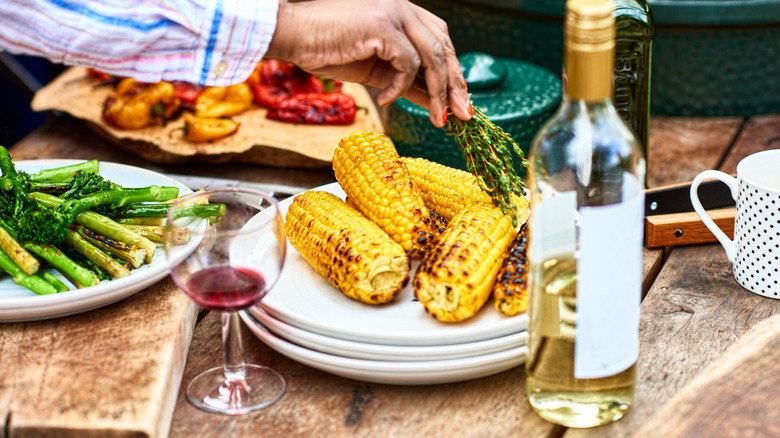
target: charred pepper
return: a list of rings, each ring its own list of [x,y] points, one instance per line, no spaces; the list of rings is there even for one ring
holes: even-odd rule
[[[182,108],[189,111],[195,111],[195,107],[197,99],[206,88],[204,86],[183,81],[173,81],[172,83],[174,87],[176,97],[180,99],[182,103]]]
[[[198,117],[211,117],[213,118],[224,117],[238,114],[250,108],[252,101],[252,93],[250,87],[245,83],[241,83],[225,87],[211,87],[207,88],[198,96],[195,106],[195,112]]]
[[[225,137],[234,133],[238,130],[239,124],[231,119],[225,118],[215,118],[197,117],[188,113],[184,115],[184,127],[183,125],[184,137],[187,141],[194,142],[205,142]]]
[[[316,124],[348,124],[353,122],[356,114],[356,105],[354,99],[349,95],[339,92],[329,93],[310,93],[295,95],[282,102],[279,108],[269,110],[267,117],[273,119],[293,123]]]
[[[264,60],[246,82],[252,87],[255,103],[265,108],[274,109],[280,108],[282,102],[295,95],[309,93],[321,93],[340,90],[343,84],[339,81],[321,78],[314,76],[292,64],[277,60]]]
[[[98,79],[100,85],[114,85],[118,83],[122,78],[117,76],[112,75],[96,69],[94,68],[87,68],[87,76],[89,77]]]
[[[169,82],[143,83],[131,78],[125,78],[118,83],[115,92],[106,101],[104,105],[103,116],[107,123],[125,129],[137,129],[152,125],[164,125],[179,111],[181,104],[180,100],[176,97],[173,85]]]

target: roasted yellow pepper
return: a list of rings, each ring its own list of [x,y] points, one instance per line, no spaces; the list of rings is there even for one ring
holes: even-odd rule
[[[203,91],[196,101],[195,112],[198,117],[225,117],[238,114],[250,108],[253,98],[250,86],[244,82],[226,87],[210,87]]]
[[[264,61],[260,61],[245,82],[245,83],[251,87],[256,85],[261,82],[261,69]]]
[[[215,118],[197,117],[187,113],[184,116],[185,123],[183,127],[185,140],[192,142],[205,142],[225,137],[234,133],[238,130],[239,124],[230,119],[224,118]]]
[[[176,98],[174,86],[168,82],[144,83],[131,78],[125,78],[118,83],[114,94],[109,97],[104,104],[103,117],[110,124],[123,129],[137,129],[152,125],[164,125],[179,111],[181,104],[180,99]]]

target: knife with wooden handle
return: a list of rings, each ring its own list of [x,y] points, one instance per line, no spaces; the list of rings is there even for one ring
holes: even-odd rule
[[[690,182],[645,190],[645,247],[650,248],[717,242],[716,238],[704,224],[693,209],[690,199]],[[735,213],[734,201],[727,186],[717,181],[706,181],[700,185],[698,192],[702,205],[716,224],[732,239],[733,234]]]
[[[717,240],[695,212],[688,212],[684,213],[676,213],[663,215],[647,216],[645,223],[645,244],[647,248],[717,242]],[[733,238],[735,214],[735,208],[711,210],[708,212],[715,223],[729,238]]]

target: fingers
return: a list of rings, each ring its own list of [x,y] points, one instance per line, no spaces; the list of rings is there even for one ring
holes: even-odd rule
[[[446,117],[448,97],[448,66],[445,60],[445,50],[439,39],[419,18],[417,14],[413,14],[409,19],[409,23],[405,28],[409,39],[419,53],[421,60],[421,65],[424,69],[424,77],[429,97],[429,115],[433,126],[442,127],[446,124]]]
[[[410,41],[405,38],[396,37],[389,40],[391,41],[384,40],[376,42],[378,46],[376,50],[377,56],[392,66],[392,76],[389,83],[377,96],[377,103],[384,106],[397,99],[404,96],[411,87],[413,83],[416,73],[419,69],[421,61],[417,51]]]
[[[438,40],[442,46],[447,75],[447,93],[446,100],[450,109],[455,116],[462,120],[469,120],[473,114],[470,108],[470,99],[463,73],[452,42],[449,36],[448,28],[446,22],[424,8],[414,5],[417,15],[420,20],[431,32]]]

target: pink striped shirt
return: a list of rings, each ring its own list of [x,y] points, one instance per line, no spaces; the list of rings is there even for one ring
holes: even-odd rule
[[[248,77],[267,50],[275,29],[279,0],[1,0],[0,5],[0,48],[15,54],[42,56],[56,63],[93,67],[110,74],[133,77],[141,81],[180,80],[214,86],[223,86],[243,81]]]

